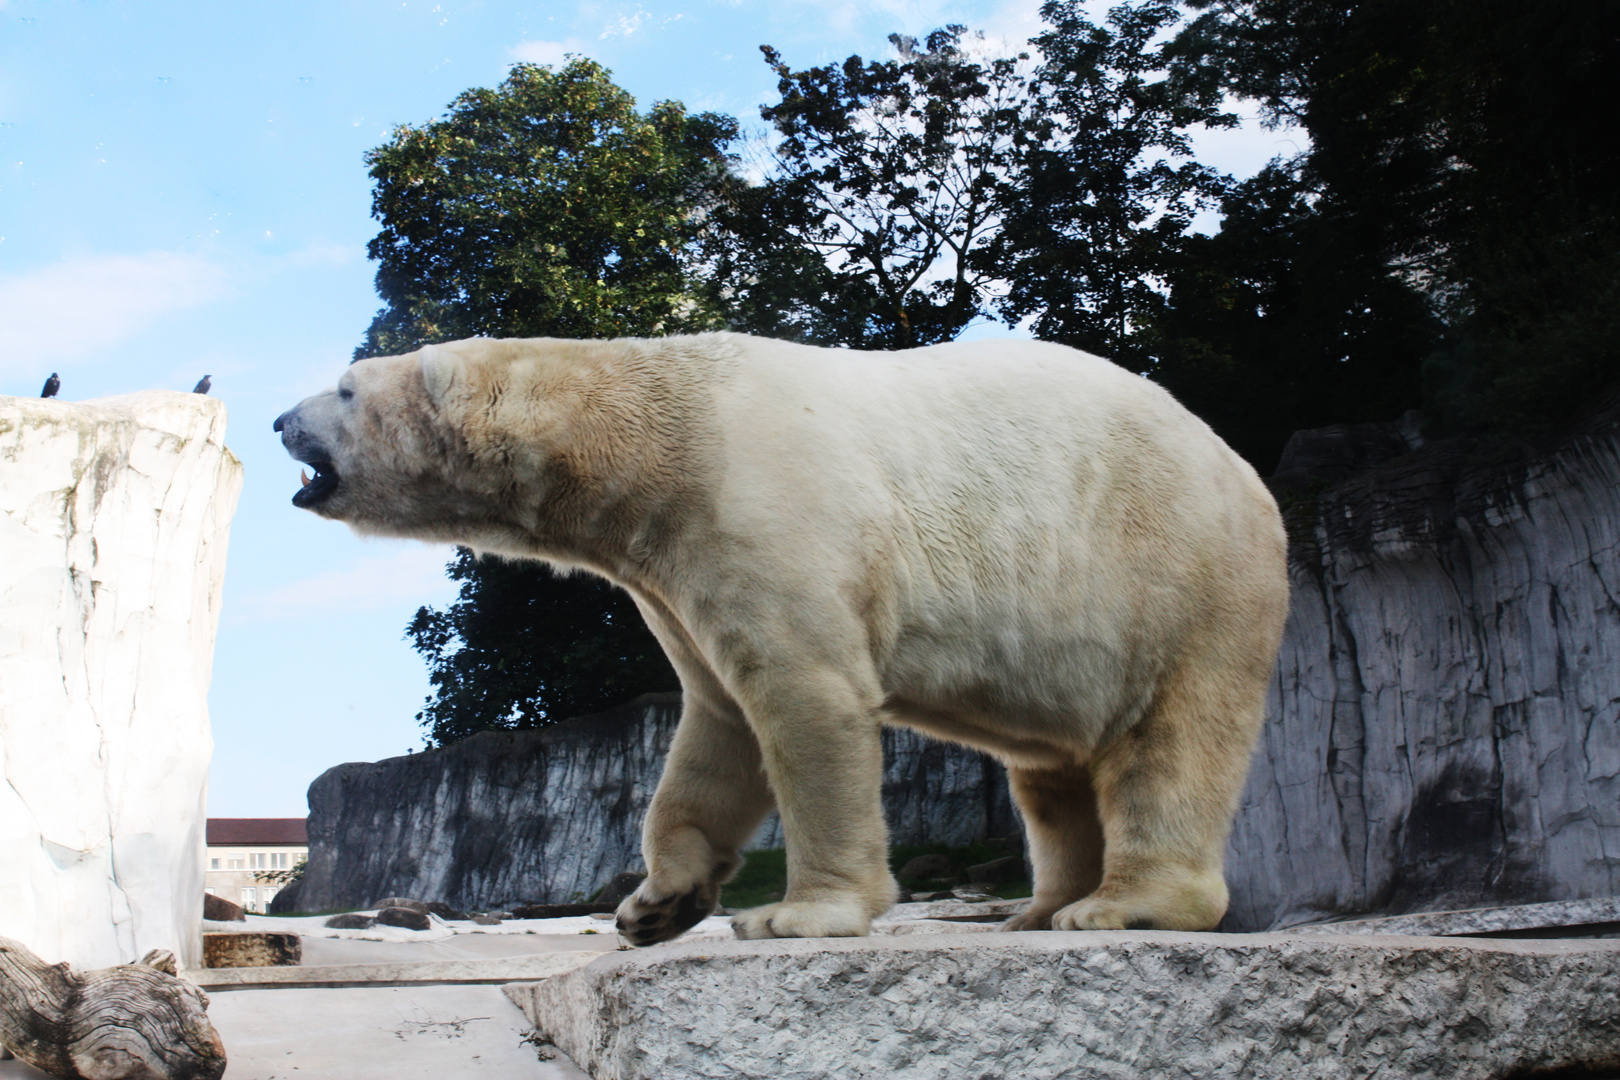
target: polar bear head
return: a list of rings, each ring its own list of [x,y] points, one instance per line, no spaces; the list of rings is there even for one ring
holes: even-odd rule
[[[358,532],[454,543],[511,554],[545,554],[562,532],[577,532],[582,518],[600,518],[603,502],[621,501],[638,483],[658,481],[635,461],[660,461],[665,483],[679,451],[670,445],[651,447],[641,419],[654,412],[663,419],[659,432],[668,436],[669,408],[650,408],[649,388],[660,381],[647,362],[650,342],[596,342],[547,339],[468,339],[424,348],[406,355],[365,359],[351,365],[333,389],[306,399],[273,423],[291,457],[313,468],[314,476],[293,497],[293,505],[348,524]]]

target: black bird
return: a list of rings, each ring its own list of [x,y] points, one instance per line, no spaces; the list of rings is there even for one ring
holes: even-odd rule
[[[206,374],[194,387],[193,392],[199,394],[208,394],[211,387],[211,376]]]
[[[53,372],[44,384],[41,394],[41,398],[54,398],[60,389],[60,380],[57,373]]]

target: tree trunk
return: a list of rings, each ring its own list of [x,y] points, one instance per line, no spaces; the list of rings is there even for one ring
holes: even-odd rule
[[[0,937],[0,1046],[51,1076],[81,1080],[119,1080],[155,1077],[165,1080],[219,1080],[226,1067],[224,1047],[206,1015],[207,997],[197,986],[179,978],[173,953],[154,949],[139,962],[77,974],[66,963],[48,964],[16,940]]]

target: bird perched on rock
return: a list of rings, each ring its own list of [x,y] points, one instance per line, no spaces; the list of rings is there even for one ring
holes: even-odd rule
[[[205,375],[196,385],[193,390],[194,393],[207,395],[211,387],[211,375]]]
[[[46,381],[41,392],[41,398],[54,398],[60,389],[60,380],[57,373],[53,372]]]

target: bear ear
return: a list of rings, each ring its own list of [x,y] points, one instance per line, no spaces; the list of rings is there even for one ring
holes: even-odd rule
[[[426,391],[430,400],[436,405],[440,405],[454,383],[458,367],[455,357],[448,352],[429,345],[421,350],[420,363]]]

